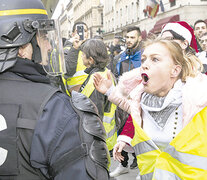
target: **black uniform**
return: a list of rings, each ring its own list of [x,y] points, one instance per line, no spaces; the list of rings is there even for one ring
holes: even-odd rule
[[[28,60],[18,58],[15,66],[0,74],[0,114],[4,117],[7,127],[2,131],[0,131],[0,145],[7,153],[5,160],[0,166],[0,179],[22,180],[55,179],[59,180],[72,179],[78,180],[97,179],[108,179],[108,162],[107,151],[105,143],[105,132],[94,106],[89,99],[78,93],[74,95],[72,99],[55,88],[51,87],[45,73],[40,65]],[[96,124],[97,132],[94,128]],[[90,119],[90,123],[86,122]]]

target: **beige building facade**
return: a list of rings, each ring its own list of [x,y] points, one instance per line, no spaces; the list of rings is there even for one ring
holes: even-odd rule
[[[58,17],[53,17],[59,19],[61,24],[61,28],[62,36],[66,38],[69,38],[71,34],[73,24],[80,21],[84,22],[88,25],[90,34],[90,38],[98,34],[98,30],[102,36],[103,22],[103,4],[99,1],[101,0],[70,0],[70,1],[66,3],[67,2],[63,0],[58,2],[60,2],[60,4],[57,10],[58,11],[60,11]]]
[[[73,0],[74,18],[74,22],[82,21],[86,23],[88,25],[90,32],[90,37],[92,37],[96,35],[98,30],[102,30],[103,26],[103,4],[101,4],[100,0]]]
[[[137,23],[139,20],[138,10],[139,8],[139,1],[135,0],[105,0],[104,3],[104,7],[103,11],[104,15],[104,31],[105,29],[104,38],[105,42],[108,43],[112,41],[115,34],[118,35],[123,36],[123,32],[125,31],[128,26],[137,24]]]
[[[142,35],[145,36],[150,32],[155,33],[159,33],[163,24],[172,21],[186,21],[192,26],[196,20],[200,19],[207,20],[207,15],[206,11],[207,7],[207,0],[162,0],[164,7],[164,13],[159,9],[157,16],[153,18],[149,18],[143,11],[146,8],[148,0],[83,0],[61,0],[62,6],[59,6],[59,10],[61,12],[58,18],[60,18],[62,35],[67,38],[70,36],[73,24],[78,21],[83,21],[88,25],[90,32],[90,38],[98,34],[97,30],[103,30],[104,32],[99,33],[104,36],[104,41],[109,45],[113,40],[115,34],[125,37],[127,27],[133,25],[139,26],[142,32]],[[157,0],[158,3],[161,0]]]
[[[61,30],[62,37],[66,38],[70,38],[73,24],[74,24],[74,18],[73,5],[73,1],[71,0],[66,4],[67,3],[62,3],[61,6],[61,10],[60,10],[61,12],[59,17],[58,18],[60,22]]]
[[[63,38],[69,38],[71,36],[71,32],[74,21],[73,18],[74,18],[73,5],[73,1],[71,0],[59,0],[58,4],[57,5],[55,10],[52,15],[52,19],[59,19],[61,34]]]
[[[155,33],[159,33],[163,24],[172,21],[178,21],[178,20],[187,22],[192,26],[196,20],[201,19],[205,20],[207,17],[206,9],[207,9],[207,0],[177,0],[173,1],[169,0],[162,0],[164,7],[164,13],[159,9],[157,16],[153,18],[148,18],[143,11],[147,5],[147,0],[112,0],[104,0],[104,29],[105,31],[104,38],[107,44],[111,43],[115,34],[118,34],[124,37],[126,33],[126,27],[133,25],[139,26],[142,32],[143,36],[146,36],[150,32]],[[159,3],[159,0],[156,1]]]

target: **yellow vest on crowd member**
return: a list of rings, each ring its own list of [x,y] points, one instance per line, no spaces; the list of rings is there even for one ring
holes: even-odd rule
[[[55,67],[55,65],[54,65],[52,60],[54,52],[56,52],[56,49],[54,49],[51,54],[50,57],[50,64],[52,69],[54,73],[56,72]],[[66,92],[69,96],[70,94],[67,88],[66,83],[66,78],[65,80],[64,75],[62,75],[61,78],[63,82],[65,89]],[[62,72],[62,68],[61,61],[62,63],[60,55],[59,56],[59,71]],[[68,47],[69,49],[71,48],[69,47]],[[57,65],[56,68],[58,67]]]
[[[86,68],[87,67],[83,64],[82,55],[82,51],[79,51],[77,63],[76,72],[73,76],[66,79],[67,78],[63,77],[63,82],[67,88],[67,94],[70,95],[69,90],[71,88],[78,85],[82,85],[84,81],[85,81],[88,76],[89,75],[84,72],[84,71]],[[64,49],[66,49],[70,50],[71,47],[64,47]]]
[[[55,49],[53,49],[52,53],[51,51],[50,60],[50,65],[54,74],[58,75],[57,71],[58,72],[63,72],[62,65],[61,57],[58,53],[58,57],[54,57],[54,52],[55,54],[57,50]],[[58,58],[58,61],[53,61],[53,58]],[[56,53],[55,55],[57,56]],[[55,63],[57,64],[54,64]]]
[[[111,102],[110,112],[104,112],[103,119],[103,123],[106,133],[107,136],[106,141],[107,146],[110,152],[113,148],[116,143],[117,137],[117,132],[115,118],[116,105],[112,103]],[[93,75],[91,75],[88,82],[81,92],[83,94],[87,96],[88,98],[91,95],[95,88],[93,84]],[[107,73],[108,69],[106,67],[104,72],[97,72],[100,74],[104,77],[106,78],[107,77]]]
[[[133,118],[133,123],[135,127],[135,134],[132,143],[134,147],[137,158],[138,164],[140,171],[141,180],[179,180],[190,180],[194,179],[199,180],[206,180],[207,178],[207,128],[207,107],[195,115],[188,125],[183,128],[180,132],[169,144],[162,152],[155,144],[146,134],[143,130],[137,123]]]

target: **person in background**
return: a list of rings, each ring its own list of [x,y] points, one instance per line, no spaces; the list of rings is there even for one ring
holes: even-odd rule
[[[63,39],[64,51],[64,55],[66,60],[65,62],[67,71],[65,75],[61,76],[56,76],[50,77],[51,84],[54,86],[59,88],[64,92],[70,96],[70,94],[73,90],[78,91],[80,87],[83,82],[87,77],[87,76],[84,72],[85,67],[82,63],[80,47],[83,42],[88,39],[88,26],[83,22],[76,22],[73,26],[72,30],[72,34],[70,39]],[[78,26],[83,28],[83,32],[80,32],[78,35],[77,28]],[[53,52],[57,50],[55,48],[51,54],[51,59],[53,55],[54,56]],[[80,39],[80,38],[79,34],[82,33],[81,36],[84,39]]]
[[[200,39],[201,41],[202,47],[205,52],[207,52],[207,32],[203,34]]]
[[[111,71],[114,75],[116,72],[116,65],[120,58],[120,55],[122,51],[120,45],[116,45],[113,49],[113,54],[110,54],[110,62],[108,66],[107,66]]]
[[[114,48],[117,46],[121,47],[120,46],[120,42],[122,38],[121,36],[115,35],[112,43],[109,49],[112,55],[114,54]]]
[[[205,21],[201,20],[197,20],[194,24],[194,30],[196,38],[198,49],[200,53],[202,50],[201,44],[200,42],[200,38],[203,34],[207,32],[207,25]]]
[[[186,55],[192,58],[197,62],[201,68],[201,70],[203,66],[201,62],[197,57],[198,49],[195,37],[194,32],[190,25],[184,21],[179,21],[175,22],[167,23],[166,26],[165,24],[159,36],[165,39],[170,39],[178,43],[181,47]],[[203,73],[205,73],[204,70]]]
[[[119,47],[121,50],[121,45],[120,45],[122,37],[117,35],[115,35],[112,43],[110,47],[109,46],[109,51],[110,61],[108,65],[107,66],[108,70],[109,68],[113,74],[116,72],[116,65],[114,57],[115,55],[114,56],[114,51],[118,49]]]
[[[66,66],[66,73],[63,78],[63,81],[65,85],[67,90],[67,94],[70,94],[73,90],[78,91],[83,82],[86,80],[87,76],[87,74],[83,72],[86,68],[87,67],[83,65],[82,57],[81,46],[89,37],[88,27],[86,23],[82,22],[77,22],[73,25],[72,32],[72,37],[70,40],[65,42],[64,49],[65,60]],[[80,35],[78,34],[77,29],[78,26],[82,26],[84,28],[83,33],[83,39],[80,39]]]
[[[124,51],[126,50],[126,39],[125,38],[121,38],[121,42],[120,40],[121,44],[120,42],[121,50]]]
[[[197,68],[197,61],[186,56],[179,44],[172,40],[160,39],[148,40],[143,46],[142,61],[141,67],[125,73],[120,79],[117,86],[113,87],[110,78],[106,79],[97,74],[94,75],[94,86],[101,92],[107,94],[110,101],[118,105],[126,111],[131,114],[134,127],[135,127],[135,133],[132,141],[121,140],[115,145],[113,153],[115,159],[120,161],[124,158],[121,154],[122,150],[127,147],[127,143],[133,146],[135,150],[140,171],[140,175],[141,179],[157,179],[161,180],[172,179],[206,179],[205,163],[202,163],[205,159],[207,155],[207,146],[206,142],[207,128],[207,96],[206,92],[207,84],[207,77]]]
[[[118,61],[120,58],[120,56],[122,52],[122,50],[120,46],[115,46],[114,49],[114,55],[113,53],[114,59],[114,66],[116,69],[116,65]]]
[[[200,37],[200,41],[203,51],[199,53],[198,57],[201,61],[204,67],[204,71],[206,74],[207,70],[207,32],[205,33]]]
[[[141,40],[142,40],[140,28],[135,26],[132,26],[127,28],[126,41],[126,43],[127,49],[121,54],[120,59],[118,62],[116,66],[117,72],[117,76],[121,76],[123,73],[135,68],[139,67],[141,64],[141,58],[140,60],[141,54]]]
[[[183,21],[178,21],[174,22],[171,22],[164,25],[160,34],[160,37],[167,39],[169,39],[173,40],[178,43],[179,43],[181,47],[184,51],[186,53],[192,52],[193,53],[198,52],[198,50],[195,37],[194,32],[190,25],[187,22]]]
[[[82,54],[83,64],[87,67],[85,71],[88,75],[87,79],[84,81],[80,88],[79,92],[85,95],[91,99],[98,109],[99,115],[104,125],[107,137],[106,142],[109,151],[112,150],[116,142],[117,138],[117,133],[115,117],[116,106],[108,101],[107,96],[101,93],[96,90],[93,84],[93,77],[94,73],[99,73],[106,77],[107,75],[108,70],[106,67],[107,63],[108,65],[109,58],[106,47],[103,41],[101,41],[97,39],[90,39],[85,42],[81,49],[82,50]],[[114,84],[115,80],[111,74]]]
[[[102,40],[103,42],[103,36],[99,35],[96,35],[92,38],[95,39]]]
[[[123,52],[120,54],[120,58],[117,63],[116,66],[116,70],[115,75],[118,79],[123,73],[131,70],[140,66],[141,64],[141,40],[142,40],[140,28],[136,26],[130,26],[132,27],[128,27],[126,37],[126,43],[127,49]],[[129,157],[127,152],[123,150],[122,153],[124,157],[123,161],[118,166],[114,171],[110,173],[110,177],[115,177],[125,173],[128,173],[129,171],[128,163]],[[128,118],[131,118],[127,112],[123,112],[121,109],[117,108],[118,113],[120,116],[122,126],[121,127],[120,126],[118,140],[122,135],[122,130],[124,126],[124,125]],[[136,158],[135,153],[132,153],[132,154],[134,158],[132,164],[130,165],[130,169],[137,168],[137,162]]]
[[[62,38],[59,36],[60,32],[58,21],[48,19],[47,12],[41,0],[1,0],[0,7],[1,14],[0,19],[1,28],[0,29],[0,85],[1,83],[0,93],[0,180],[10,180],[47,180],[51,179],[58,180],[70,179],[83,180],[109,179],[109,156],[105,141],[105,133],[104,128],[94,105],[88,98],[79,93],[73,93],[71,98],[63,93],[57,88],[51,86],[48,76],[58,74],[64,73],[64,60],[63,49],[61,45]],[[55,48],[57,49],[52,53],[57,53],[61,58],[50,59],[50,52]],[[87,123],[93,119],[93,125]],[[83,124],[88,126],[83,128]],[[94,124],[97,126],[95,131]],[[93,151],[89,156],[89,152]],[[59,57],[55,55],[52,57]],[[51,63],[53,67],[51,70]]]

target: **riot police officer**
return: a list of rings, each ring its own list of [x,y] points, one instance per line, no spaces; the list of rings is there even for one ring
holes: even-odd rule
[[[3,180],[53,179],[58,180],[73,179],[77,180],[88,179],[108,179],[108,171],[109,159],[108,152],[105,141],[105,132],[98,115],[96,107],[92,104],[90,100],[83,95],[76,92],[70,97],[50,85],[49,78],[45,75],[60,75],[64,70],[64,63],[60,36],[58,39],[59,31],[56,21],[48,19],[47,13],[41,1],[42,0],[1,0],[0,7],[0,22],[1,26],[0,31],[0,179]],[[49,59],[51,51],[54,47],[56,48],[57,58]]]

